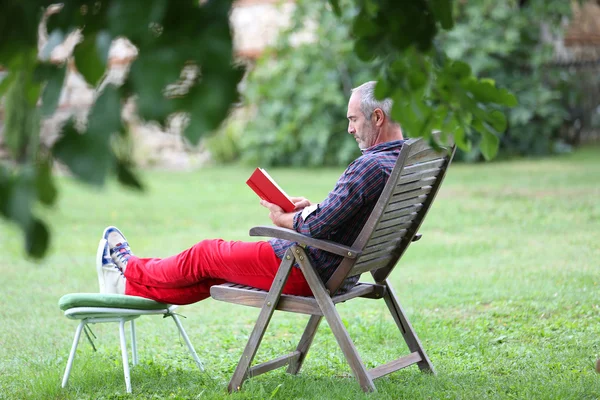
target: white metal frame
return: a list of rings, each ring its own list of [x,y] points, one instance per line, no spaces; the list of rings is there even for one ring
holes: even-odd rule
[[[66,310],[64,315],[68,318],[81,321],[76,329],[74,338],[62,382],[63,389],[67,384],[82,331],[88,324],[115,322],[119,322],[120,339],[120,343],[126,388],[128,394],[132,392],[130,374],[128,354],[125,333],[125,323],[131,320],[132,359],[134,367],[138,362],[136,337],[134,320],[143,315],[162,315],[172,317],[192,356],[201,371],[205,370],[178,317],[173,311],[178,306],[172,305],[167,308],[155,310],[145,310],[118,308],[96,307],[77,307]]]

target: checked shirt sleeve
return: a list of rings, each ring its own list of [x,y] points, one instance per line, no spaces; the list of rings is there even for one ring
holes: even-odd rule
[[[329,239],[332,234],[341,229],[367,204],[377,200],[385,184],[385,177],[381,167],[375,158],[363,156],[351,163],[339,179],[334,188],[320,204],[317,209],[303,220],[301,213],[297,213],[294,218],[293,228],[300,233],[316,238]]]

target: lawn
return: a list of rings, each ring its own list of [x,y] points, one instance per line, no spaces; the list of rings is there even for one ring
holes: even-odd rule
[[[185,327],[208,371],[200,374],[171,321],[158,317],[142,318],[136,323],[140,364],[132,369],[133,398],[215,398],[334,399],[338,398],[565,399],[600,399],[600,377],[593,369],[600,352],[600,147],[554,158],[453,166],[421,231],[423,239],[411,247],[390,279],[438,374],[422,374],[415,365],[375,381],[379,392],[365,396],[353,378],[326,323],[322,324],[300,375],[286,375],[283,368],[247,381],[242,391],[227,398],[226,387],[259,310],[209,300],[178,309]],[[112,185],[100,192],[66,178],[60,179],[61,199],[56,209],[39,211],[52,226],[52,250],[41,263],[30,262],[24,256],[22,238],[18,229],[0,222],[0,300],[0,399],[126,398],[116,324],[95,325],[97,353],[82,339],[67,389],[59,387],[76,324],[64,318],[56,303],[64,293],[98,291],[94,265],[95,248],[104,227],[113,224],[123,229],[136,255],[161,257],[171,255],[206,237],[256,241],[246,235],[250,227],[270,222],[254,194],[244,183],[252,169],[239,167],[212,167],[193,172],[144,172],[147,191],[142,195]],[[338,308],[368,368],[408,352],[391,318],[386,315],[384,303],[364,299]],[[272,169],[271,174],[292,195],[302,195],[316,201],[326,196],[342,169]],[[307,318],[276,312],[257,357],[259,361],[293,350]]]

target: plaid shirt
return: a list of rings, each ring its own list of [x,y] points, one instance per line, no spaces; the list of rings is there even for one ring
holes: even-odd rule
[[[394,166],[404,141],[400,140],[378,144],[363,151],[363,155],[352,162],[338,180],[334,188],[323,201],[318,204],[316,210],[303,219],[301,211],[294,215],[293,229],[300,233],[310,237],[329,240],[349,246],[355,241],[367,220],[377,201]],[[342,257],[307,245],[306,250],[312,264],[316,269],[323,282],[327,282],[344,257]],[[283,258],[285,251],[295,243],[281,239],[270,239],[270,243],[279,258]],[[342,292],[352,288],[359,278],[353,277],[347,279],[339,291]]]

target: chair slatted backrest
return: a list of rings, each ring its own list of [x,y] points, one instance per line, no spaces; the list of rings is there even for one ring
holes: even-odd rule
[[[356,259],[345,258],[327,283],[327,288],[334,293],[342,283],[345,278],[370,272],[378,283],[387,278],[399,259],[409,246],[432,204],[454,154],[455,148],[452,144],[442,148],[439,152],[435,150],[423,139],[411,139],[406,141],[401,150],[395,166],[378,201],[364,227],[351,247],[363,251]]]

